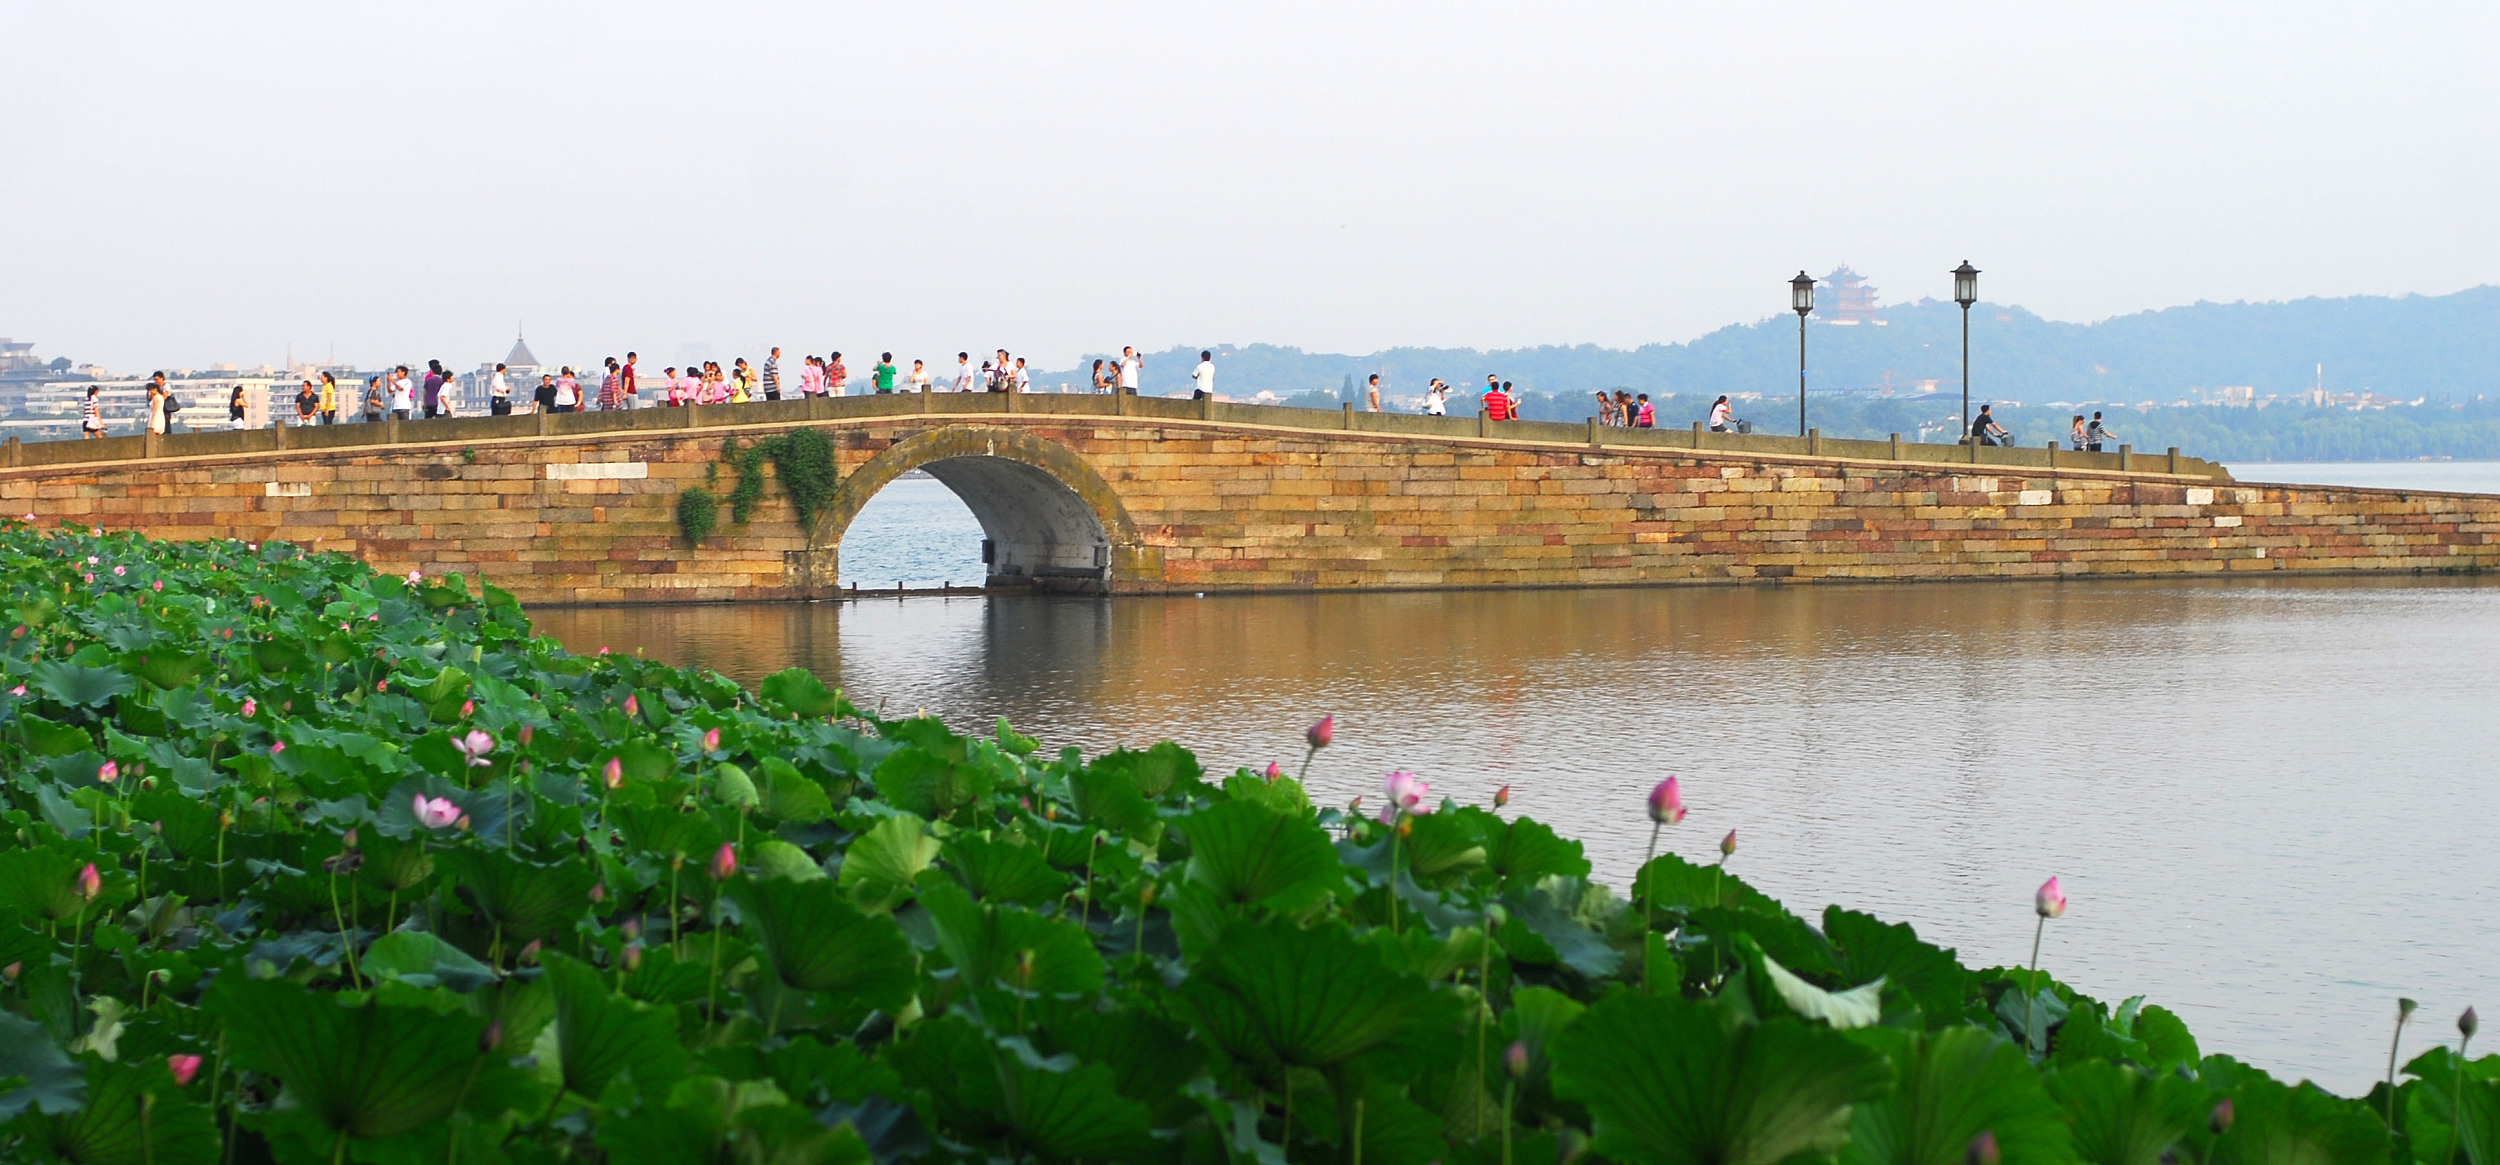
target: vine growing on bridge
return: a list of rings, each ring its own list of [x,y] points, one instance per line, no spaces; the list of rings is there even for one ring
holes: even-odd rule
[[[798,429],[743,446],[734,436],[724,444],[723,458],[737,469],[737,484],[729,495],[733,522],[743,525],[750,521],[765,492],[763,465],[769,460],[804,529],[831,500],[840,480],[830,439],[819,430]]]
[[[697,546],[713,531],[717,521],[718,498],[712,491],[700,484],[682,490],[677,502],[676,518],[680,531],[690,547]]]

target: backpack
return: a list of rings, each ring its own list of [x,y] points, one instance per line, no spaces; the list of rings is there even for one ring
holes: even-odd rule
[[[169,389],[163,396],[163,411],[169,419],[183,408],[183,405],[178,397]]]

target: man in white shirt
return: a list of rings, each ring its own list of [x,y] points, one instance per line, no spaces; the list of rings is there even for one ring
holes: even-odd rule
[[[1119,362],[1119,390],[1126,395],[1138,395],[1142,370],[1142,361],[1133,346],[1124,346],[1122,356]]]
[[[959,367],[954,386],[956,392],[967,393],[974,391],[976,370],[969,362],[968,352],[959,351]]]
[[[1015,392],[1028,395],[1031,391],[1031,381],[1025,358],[1019,357],[1014,359],[1014,370]]]
[[[1192,378],[1194,384],[1193,399],[1210,398],[1214,396],[1215,371],[1211,351],[1202,351],[1200,362],[1193,371]]]

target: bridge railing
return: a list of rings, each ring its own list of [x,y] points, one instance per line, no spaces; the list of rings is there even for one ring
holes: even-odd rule
[[[1623,451],[1687,449],[1705,452],[2026,469],[2064,469],[2230,479],[2227,470],[2210,460],[2183,456],[2175,447],[2159,454],[2137,454],[2128,445],[2106,454],[2041,447],[1979,446],[1846,439],[1705,432],[1698,424],[1689,429],[1643,429],[1532,421],[1494,422],[1480,416],[1439,417],[1144,396],[960,393],[949,392],[811,398],[689,407],[491,416],[117,437],[102,439],[0,444],[0,461],[10,468],[131,461],[163,457],[225,456],[417,443],[427,444],[626,433],[764,427],[921,415],[1118,417],[1293,430],[1358,432],[1450,441],[1489,439]]]

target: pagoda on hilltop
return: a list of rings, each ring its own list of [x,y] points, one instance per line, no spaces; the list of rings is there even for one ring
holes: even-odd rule
[[[1831,307],[1823,313],[1825,322],[1836,325],[1855,326],[1862,324],[1885,327],[1889,322],[1879,317],[1876,297],[1877,289],[1866,283],[1865,278],[1843,263],[1822,281],[1831,289],[1833,300]]]

